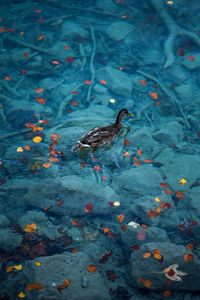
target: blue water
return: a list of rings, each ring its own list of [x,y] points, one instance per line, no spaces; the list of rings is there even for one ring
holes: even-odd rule
[[[155,0],[131,1],[127,0],[7,1],[1,0],[0,5],[0,209],[0,300],[30,299],[111,300],[169,299],[200,300],[199,274],[200,270],[199,246],[200,240],[200,207],[199,203],[200,185],[200,131],[199,112],[200,24],[199,20],[200,10],[198,1],[173,1]],[[113,135],[111,129],[105,129],[106,139],[101,128],[95,136],[92,131],[83,146],[79,141],[92,128],[114,124],[120,109],[127,109],[126,115],[122,119],[122,128]],[[91,140],[97,140],[99,145],[90,144]]]

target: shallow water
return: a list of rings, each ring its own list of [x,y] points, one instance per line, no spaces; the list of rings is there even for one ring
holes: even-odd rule
[[[127,0],[9,1],[2,0],[0,18],[0,124],[1,128],[0,145],[0,280],[0,300],[31,299],[112,300],[168,299],[200,300],[199,276],[200,268],[199,250],[200,246],[200,207],[199,203],[200,177],[199,69],[200,65],[200,9],[198,1],[173,1],[155,0],[131,1]],[[118,112],[125,107],[133,116],[122,119],[122,128],[110,143],[96,149],[75,149],[77,143],[92,127],[114,125]]]

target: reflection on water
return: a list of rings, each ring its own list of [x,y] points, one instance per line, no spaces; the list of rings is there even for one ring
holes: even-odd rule
[[[0,28],[0,72],[1,76],[0,111],[1,141],[0,154],[0,263],[1,269],[0,300],[32,299],[113,300],[165,299],[196,300],[200,297],[199,281],[200,261],[199,257],[200,217],[199,195],[200,189],[200,152],[199,93],[200,39],[199,2],[152,0],[147,1],[111,0],[64,1],[49,0],[45,1],[1,1]],[[134,115],[123,118],[121,131],[118,123],[112,127],[121,108]],[[99,126],[107,126],[102,129],[89,130]],[[89,131],[84,140],[80,139]]]

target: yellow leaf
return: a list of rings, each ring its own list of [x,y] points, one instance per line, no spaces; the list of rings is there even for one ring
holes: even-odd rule
[[[21,264],[19,265],[15,265],[12,267],[19,271],[20,270],[22,270],[22,265]]]
[[[37,136],[33,138],[33,141],[36,143],[40,143],[42,140],[43,139],[39,136]]]
[[[155,197],[155,201],[158,202],[161,200],[157,197]]]
[[[24,151],[22,147],[18,147],[17,150],[17,152],[23,152]]]
[[[23,298],[27,296],[21,291],[18,295],[19,298]]]
[[[180,179],[179,183],[182,185],[186,184],[187,183],[186,179]]]
[[[41,263],[37,261],[36,260],[35,265],[38,267],[42,266],[41,265]]]

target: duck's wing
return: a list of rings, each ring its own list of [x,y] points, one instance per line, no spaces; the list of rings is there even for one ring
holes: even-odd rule
[[[114,136],[117,133],[115,128],[111,125],[110,126],[102,127],[96,127],[92,129],[81,138],[80,143],[84,145],[99,144],[104,143],[105,141],[109,142]]]

